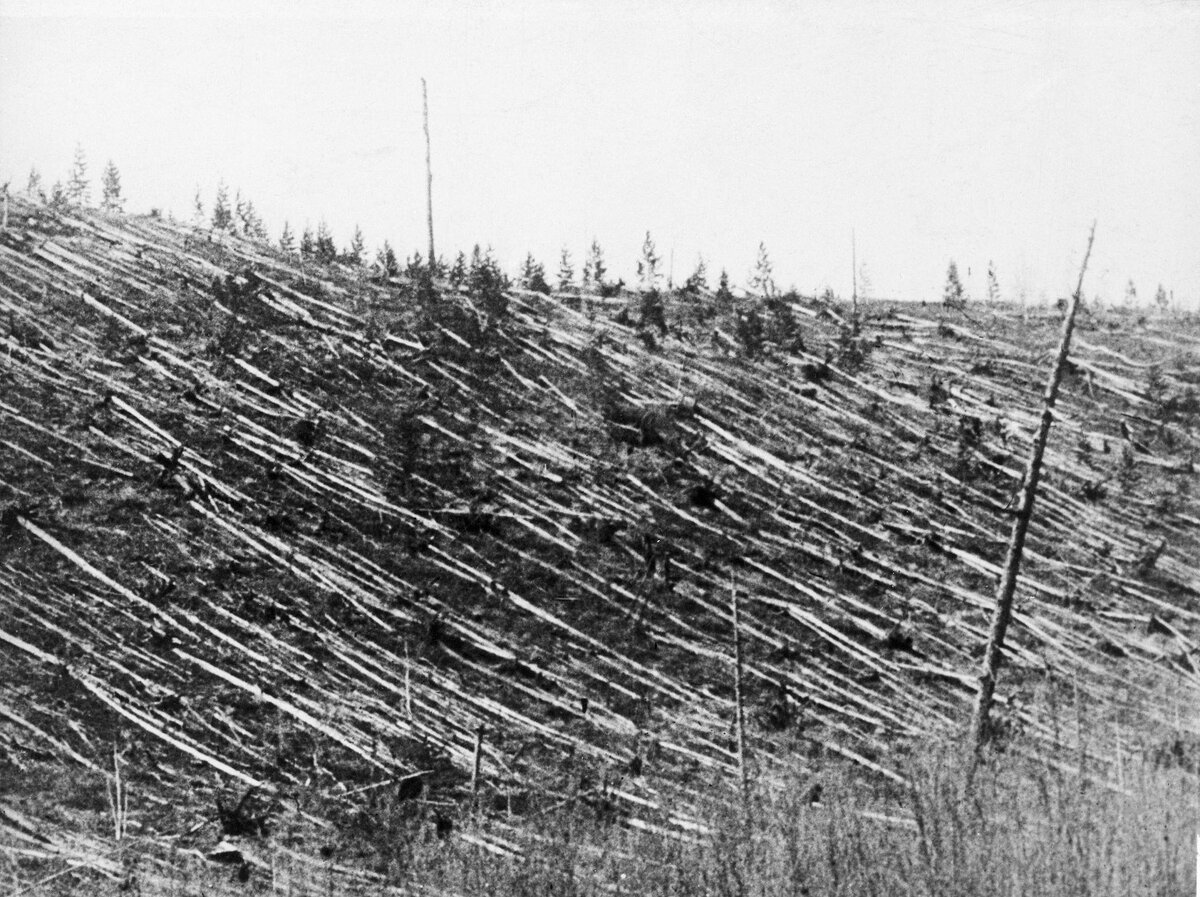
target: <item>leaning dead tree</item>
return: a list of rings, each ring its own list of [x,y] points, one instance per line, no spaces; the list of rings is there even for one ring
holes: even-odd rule
[[[1006,632],[1011,619],[1013,602],[1025,540],[1032,516],[1045,448],[1062,377],[1066,368],[1075,319],[1082,293],[1082,285],[1094,239],[1095,221],[1090,234],[1077,285],[1063,322],[1062,334],[1055,362],[1049,377],[1044,398],[1044,405],[1024,479],[1004,565],[998,586],[989,637],[980,674],[970,733],[973,756],[977,757],[989,736],[990,713],[993,701],[997,674],[1001,660]]]
[[[428,265],[431,280],[436,258],[434,243],[434,235],[432,205],[432,184],[431,153],[427,92],[426,80],[422,77],[423,109],[423,119],[426,144],[427,190],[427,217],[429,241],[428,252]]]
[[[749,797],[749,781],[747,767],[744,707],[742,686],[743,676],[743,657],[740,628],[740,617],[739,600],[736,583],[731,580],[731,604],[733,629],[732,635],[734,658],[735,725],[737,748],[738,772],[744,800]]]

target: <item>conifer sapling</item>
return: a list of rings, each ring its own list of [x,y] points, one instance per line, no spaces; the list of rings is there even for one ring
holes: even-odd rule
[[[958,274],[958,270],[955,261],[951,260],[949,264],[943,298],[944,304],[947,308],[964,308],[966,300],[965,293]]]
[[[40,174],[35,167],[31,167],[27,181],[26,194],[31,198],[44,198],[42,187],[42,179]]]
[[[453,265],[450,269],[448,275],[448,279],[451,285],[455,289],[460,289],[466,281],[468,275],[466,258],[463,252],[460,250],[456,257]]]
[[[574,271],[570,256],[569,248],[563,247],[560,256],[560,263],[558,273],[558,292],[565,292],[570,290],[573,285]]]
[[[194,227],[198,228],[202,226],[204,219],[204,210],[201,195],[200,187],[197,185],[194,196],[193,203],[193,212],[192,223]]]
[[[89,183],[86,176],[87,166],[86,159],[81,145],[77,144],[71,173],[66,188],[66,197],[72,204],[83,205],[88,201]]]
[[[121,211],[124,201],[121,195],[121,186],[119,172],[113,161],[109,159],[102,174],[102,209],[109,211]]]
[[[604,284],[604,277],[606,269],[603,259],[603,252],[597,240],[593,238],[583,270],[583,286],[585,290],[602,291]]]
[[[649,231],[647,231],[642,249],[642,255],[637,264],[637,271],[642,291],[652,291],[657,289],[658,280],[662,279],[658,269],[662,259],[657,254],[654,242]]]
[[[294,254],[296,249],[295,239],[289,223],[286,220],[279,241],[280,250],[287,256]]]
[[[993,262],[989,261],[989,265],[987,275],[987,285],[989,302],[996,303],[1000,301],[1000,291],[996,274]]]
[[[771,263],[764,243],[760,242],[754,271],[750,280],[751,289],[765,298],[769,298],[775,293],[775,287],[773,279],[773,267]]]
[[[520,283],[524,289],[549,295],[551,291],[549,284],[545,281],[545,271],[543,265],[535,261],[531,253],[528,253],[523,264]]]
[[[213,208],[211,221],[213,229],[222,232],[229,230],[232,223],[232,215],[229,205],[227,188],[223,180],[219,182]]]
[[[706,262],[700,256],[696,267],[692,274],[686,280],[683,288],[685,292],[693,295],[697,295],[708,290]]]
[[[356,224],[355,231],[347,253],[347,259],[354,264],[358,265],[362,263],[365,244],[364,238],[360,227]]]

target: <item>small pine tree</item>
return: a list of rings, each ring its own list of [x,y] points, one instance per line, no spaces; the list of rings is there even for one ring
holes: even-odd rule
[[[356,265],[361,265],[363,261],[363,254],[365,247],[365,241],[360,227],[356,224],[355,231],[350,245],[346,254],[347,260]]]
[[[119,172],[113,161],[109,159],[102,174],[102,208],[107,211],[121,211],[124,201],[121,195],[121,186]]]
[[[563,247],[560,254],[560,263],[558,273],[558,281],[557,286],[559,292],[566,292],[573,286],[574,272],[568,247]]]
[[[718,288],[715,297],[716,301],[720,304],[727,305],[732,305],[734,298],[729,286],[729,278],[726,270],[722,269],[719,279]]]
[[[42,179],[40,174],[35,167],[31,167],[28,178],[26,188],[26,194],[32,199],[42,197]]]
[[[987,286],[989,302],[994,303],[998,303],[1000,299],[1000,291],[996,274],[993,262],[989,261],[989,265],[987,275]]]
[[[229,205],[227,187],[222,179],[218,185],[211,218],[212,228],[223,233],[231,228],[232,221],[232,215]]]
[[[410,258],[406,260],[405,274],[414,281],[423,281],[426,277],[426,266],[422,255],[418,249]]]
[[[1136,305],[1138,297],[1136,288],[1133,280],[1131,278],[1128,282],[1125,293],[1125,303],[1128,305]]]
[[[584,289],[599,292],[603,290],[606,269],[603,258],[603,252],[597,240],[593,238],[583,270],[583,283]]]
[[[549,295],[552,290],[545,279],[544,265],[535,261],[531,253],[528,253],[522,267],[520,282],[524,289]]]
[[[52,187],[49,203],[53,208],[58,209],[63,207],[68,203],[69,199],[67,192],[61,181],[56,181]]]
[[[448,275],[448,279],[451,285],[455,289],[460,289],[466,281],[468,274],[466,258],[463,252],[459,251],[451,268]]]
[[[507,313],[508,301],[505,293],[509,285],[508,280],[503,273],[494,259],[490,248],[484,254],[476,243],[472,253],[468,276],[468,290],[488,315],[499,317]]]
[[[86,176],[87,166],[85,155],[81,145],[77,144],[71,173],[66,188],[66,196],[69,202],[76,205],[85,205],[88,199],[89,189],[89,182]]]
[[[280,249],[286,256],[290,256],[295,253],[296,248],[295,239],[289,223],[286,220],[279,241],[279,245]]]
[[[245,222],[247,235],[256,240],[268,242],[269,238],[266,227],[261,217],[257,211],[252,201],[247,200],[247,205]]]
[[[316,246],[312,230],[310,226],[306,224],[301,236],[300,249],[301,255],[303,259],[312,259],[316,252]]]
[[[389,242],[385,240],[382,246],[377,252],[376,262],[386,278],[396,276],[399,272],[399,263],[394,251]]]
[[[773,279],[773,267],[771,263],[764,243],[760,242],[754,271],[750,279],[750,286],[753,291],[760,294],[765,298],[769,298],[775,293],[775,287]]]
[[[662,259],[656,254],[656,248],[649,231],[647,231],[642,249],[642,255],[637,264],[637,271],[642,291],[651,291],[656,289],[661,276],[658,269]]]
[[[951,260],[948,268],[943,300],[946,308],[964,308],[966,301],[965,293],[959,277],[955,261]]]
[[[692,295],[698,295],[708,290],[706,262],[701,256],[694,271],[687,279],[683,287],[684,291]]]
[[[204,219],[204,210],[199,186],[197,185],[194,196],[193,203],[193,212],[192,223],[194,227],[198,228],[202,226]]]
[[[1159,284],[1156,291],[1155,298],[1155,302],[1161,312],[1166,313],[1169,308],[1169,300],[1168,295],[1162,284]]]
[[[329,263],[335,260],[338,255],[331,231],[323,218],[318,225],[316,236],[315,253],[317,260],[325,264]]]
[[[243,233],[246,229],[246,203],[243,199],[240,192],[240,187],[235,192],[235,199],[233,207],[233,214],[231,224],[235,233]]]

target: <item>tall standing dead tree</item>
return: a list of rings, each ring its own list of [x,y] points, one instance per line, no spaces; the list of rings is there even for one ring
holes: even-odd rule
[[[434,235],[432,205],[432,186],[431,149],[426,81],[422,77],[423,115],[424,131],[426,142],[427,190],[427,219],[429,240],[428,255],[430,281],[435,265],[436,258],[434,243]]]
[[[736,583],[731,580],[731,604],[733,629],[732,636],[734,656],[735,728],[737,747],[738,770],[743,799],[747,799],[749,795],[749,783],[746,752],[744,710],[742,687],[743,671],[743,660],[740,627],[740,618],[739,601]]]
[[[1076,314],[1082,295],[1082,285],[1094,239],[1095,223],[1093,223],[1076,288],[1063,322],[1062,334],[1055,362],[1049,377],[1044,397],[1044,405],[1024,479],[1004,565],[997,590],[989,637],[978,682],[977,694],[971,724],[972,768],[989,736],[990,713],[994,696],[997,672],[1000,665],[1006,632],[1011,619],[1013,602],[1025,540],[1031,519],[1040,476],[1043,457],[1061,381],[1066,367]]]

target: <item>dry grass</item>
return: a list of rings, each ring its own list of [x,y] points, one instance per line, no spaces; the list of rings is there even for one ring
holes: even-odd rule
[[[640,832],[564,819],[546,819],[538,840],[529,839],[524,860],[503,860],[459,842],[416,854],[412,879],[454,892],[506,894],[815,895],[996,895],[1175,894],[1192,892],[1193,837],[1200,793],[1193,775],[1144,765],[1129,777],[1124,794],[1038,762],[1009,757],[982,770],[968,790],[956,755],[935,747],[912,763],[912,790],[900,800],[838,770],[825,771],[816,782],[800,777],[780,787],[759,788],[744,808],[732,787],[718,788],[704,814],[713,832],[689,844]],[[811,802],[813,785],[820,783],[820,802]]]
[[[1124,770],[1124,790],[1038,759],[993,754],[967,786],[959,748],[925,745],[907,763],[910,787],[868,782],[848,766],[828,765],[816,776],[798,772],[782,780],[756,783],[746,803],[734,783],[714,781],[698,817],[704,829],[690,841],[631,826],[581,802],[532,811],[515,826],[501,816],[466,816],[444,840],[424,824],[432,811],[418,803],[397,801],[379,808],[376,825],[323,835],[334,838],[318,856],[303,856],[288,846],[301,838],[311,848],[321,834],[303,830],[303,819],[284,820],[270,839],[240,843],[251,864],[247,881],[238,878],[239,867],[203,862],[197,855],[146,840],[127,839],[107,855],[124,872],[103,874],[43,864],[38,870],[13,858],[13,892],[47,894],[96,893],[161,895],[247,893],[304,895],[401,893],[521,895],[968,895],[1169,895],[1193,892],[1195,822],[1200,816],[1200,782],[1192,771],[1146,760]],[[498,855],[496,844],[509,845],[511,854]]]

